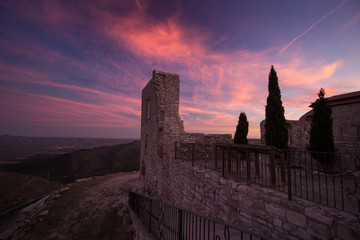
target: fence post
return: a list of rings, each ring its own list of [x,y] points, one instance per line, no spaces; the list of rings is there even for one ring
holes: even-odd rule
[[[183,213],[182,209],[178,209],[178,233],[179,233],[178,237],[180,237],[177,239],[182,240],[183,238],[182,234],[183,232],[183,228],[182,217]]]
[[[149,227],[148,232],[151,233],[151,226],[152,212],[152,199],[150,199],[150,203],[149,216]]]
[[[271,148],[270,153],[270,180],[271,184],[276,185],[276,181],[275,168],[275,156],[274,149]]]
[[[232,149],[233,148],[229,147],[228,152],[228,162],[227,160],[228,164],[228,171],[230,175],[232,172]]]
[[[257,152],[255,152],[255,168],[256,176],[259,176],[260,174],[259,159],[259,153]]]
[[[285,155],[287,162],[287,174],[288,182],[287,180],[288,184],[288,200],[292,200],[292,196],[291,175],[290,158],[290,154],[287,150],[285,153]]]
[[[251,168],[250,153],[248,147],[246,150],[245,157],[246,155],[246,159],[247,175],[247,181],[250,181],[251,175]]]

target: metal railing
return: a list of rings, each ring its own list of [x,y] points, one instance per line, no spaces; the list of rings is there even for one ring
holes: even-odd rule
[[[345,154],[335,153],[313,152],[289,149],[283,151],[286,157],[286,164],[288,168],[289,181],[287,190],[291,195],[319,203],[331,207],[353,213],[360,212],[360,194],[356,191],[360,189],[360,173],[358,168],[360,165],[359,154],[353,153]],[[320,162],[328,160],[328,164],[323,164]]]
[[[279,150],[273,147],[256,145],[244,145],[224,144],[210,145],[194,143],[175,143],[175,158],[184,161],[189,161],[194,165],[199,165],[208,169],[212,169],[220,172],[223,177],[229,177],[234,179],[245,180],[249,184],[255,183],[265,187],[272,188],[287,193],[289,201],[295,196],[349,212],[360,212],[360,171],[349,171],[349,165],[352,170],[359,169],[360,163],[359,153],[345,154],[324,153],[290,149],[286,150]],[[330,159],[334,164],[323,165],[317,159]]]
[[[149,233],[152,233],[156,239],[168,239],[189,240],[196,239],[219,240],[223,239],[227,240],[232,239],[266,239],[258,234],[255,235],[243,230],[236,226],[226,224],[217,220],[206,217],[162,202],[133,192],[129,192],[129,205],[147,228]]]

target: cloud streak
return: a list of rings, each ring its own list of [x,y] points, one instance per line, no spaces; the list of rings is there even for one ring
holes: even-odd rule
[[[307,33],[313,28],[325,19],[334,13],[346,4],[349,0],[345,0],[342,2],[336,7],[323,16],[318,20],[314,23],[302,33],[301,34],[297,36],[280,50],[275,56],[276,57],[281,54],[296,41]]]
[[[35,123],[40,123],[46,125],[61,125],[84,126],[111,126],[134,127],[138,125],[139,123],[140,116],[138,111],[129,106],[123,106],[116,104],[106,104],[104,105],[83,103],[55,97],[37,94],[32,94],[9,88],[1,88],[1,94],[5,97],[0,99],[1,106],[7,106],[1,109],[0,112],[3,120],[12,121],[24,121]]]

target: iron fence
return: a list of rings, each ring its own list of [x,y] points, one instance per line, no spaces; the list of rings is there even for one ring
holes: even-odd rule
[[[152,233],[155,238],[160,240],[165,239],[191,240],[196,239],[219,240],[223,239],[227,240],[234,239],[265,239],[264,237],[250,233],[241,229],[236,226],[229,225],[207,217],[161,202],[133,192],[129,192],[129,205],[147,228],[149,233]]]
[[[211,145],[192,143],[176,143],[175,146],[176,159],[184,160],[203,167],[219,171],[225,177],[244,180],[249,184],[253,183],[278,190],[287,193],[289,201],[295,196],[349,212],[360,212],[360,160],[359,153],[341,154],[314,152],[293,149],[281,150],[268,146],[254,145],[243,145],[225,144]],[[327,161],[332,164],[323,164],[319,161]],[[207,154],[202,153],[207,150]]]

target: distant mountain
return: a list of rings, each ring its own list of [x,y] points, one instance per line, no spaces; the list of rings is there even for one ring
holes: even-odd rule
[[[69,183],[79,179],[119,172],[125,172],[134,171],[139,169],[140,155],[140,141],[133,141],[131,143],[87,149],[84,149],[69,153],[57,155],[52,154],[38,155],[26,158],[17,163],[5,164],[0,164],[0,170],[42,177],[54,181],[65,183]]]
[[[128,143],[133,141],[136,139],[114,139],[92,138],[73,138],[51,137],[26,137],[20,136],[0,135],[0,163],[7,161],[12,161],[26,158],[33,155],[40,154],[59,154],[63,153],[72,152],[81,149],[105,146]]]

